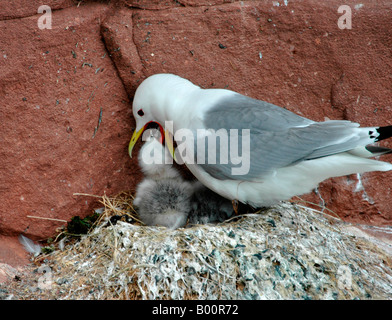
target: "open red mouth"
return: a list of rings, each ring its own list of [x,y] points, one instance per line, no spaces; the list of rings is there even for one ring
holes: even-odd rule
[[[159,130],[160,134],[160,136],[158,140],[163,146],[165,142],[165,136],[163,127],[158,123],[153,121],[149,121],[144,127],[143,131],[150,129],[154,129]]]

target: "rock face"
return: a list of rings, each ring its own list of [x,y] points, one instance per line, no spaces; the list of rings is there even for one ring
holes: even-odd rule
[[[2,198],[0,205],[0,235],[14,236],[21,233],[36,240],[50,237],[65,222],[50,219],[68,220],[75,215],[86,216],[97,204],[95,198],[73,194],[114,194],[124,190],[133,190],[141,176],[135,159],[128,158],[127,146],[134,124],[131,111],[131,101],[134,91],[144,78],[155,73],[170,72],[187,78],[202,87],[226,88],[282,106],[301,115],[320,121],[327,119],[345,119],[358,122],[362,125],[388,125],[392,120],[392,75],[392,37],[390,31],[391,1],[363,1],[359,4],[350,1],[346,3],[351,9],[352,19],[351,29],[339,29],[338,20],[345,14],[337,12],[342,1],[332,0],[327,2],[307,1],[176,1],[135,0],[113,1],[109,4],[86,1],[75,4],[71,1],[46,1],[52,10],[52,29],[39,29],[37,23],[42,14],[37,13],[38,6],[26,1],[14,1],[14,9],[2,4],[0,10],[0,27],[2,31],[0,42],[0,96],[2,104],[0,111],[0,169],[0,190]],[[336,178],[322,183],[317,194],[307,195],[305,199],[325,205],[346,220],[382,225],[391,224],[391,172]],[[392,147],[392,142],[384,142],[383,146]],[[392,161],[392,156],[385,156],[384,161]]]
[[[40,30],[37,26],[37,19],[40,15],[0,22],[2,30],[0,91],[2,103],[1,114],[2,124],[0,129],[1,143],[0,155],[1,178],[0,190],[2,195],[0,221],[0,233],[6,235],[25,234],[34,239],[42,239],[54,234],[55,229],[65,223],[60,221],[31,218],[27,216],[65,220],[69,220],[72,216],[89,214],[94,198],[73,195],[79,193],[93,194],[114,193],[133,187],[135,179],[135,161],[130,160],[127,154],[127,141],[130,137],[132,124],[130,102],[120,78],[100,35],[101,22],[108,11],[108,6],[91,3],[85,6],[69,8],[53,12],[52,29]]]

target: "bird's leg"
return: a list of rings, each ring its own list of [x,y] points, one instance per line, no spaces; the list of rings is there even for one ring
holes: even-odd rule
[[[233,201],[232,199],[232,205],[236,216],[237,214],[238,216],[238,208],[239,204],[238,200],[234,199]]]

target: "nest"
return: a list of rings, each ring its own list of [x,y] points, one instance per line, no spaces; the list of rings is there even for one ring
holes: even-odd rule
[[[126,192],[113,198],[103,197],[101,201],[104,206],[103,211],[90,232],[79,240],[71,242],[40,259],[41,269],[48,271],[45,276],[36,270],[36,278],[21,298],[32,299],[387,299],[392,297],[392,265],[390,256],[372,241],[352,234],[343,222],[315,210],[294,203],[283,203],[254,214],[247,214],[218,225],[204,225],[174,230],[169,230],[163,227],[149,227],[142,224],[132,206],[132,196]],[[45,282],[40,286],[38,281],[44,277]]]

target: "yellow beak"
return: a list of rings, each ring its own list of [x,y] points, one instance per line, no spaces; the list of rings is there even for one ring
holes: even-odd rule
[[[132,151],[139,138],[142,134],[145,128],[144,127],[138,131],[135,130],[131,138],[128,149],[129,155],[132,159]]]
[[[165,141],[171,156],[177,162],[176,156],[175,155],[175,151],[173,143],[173,137],[171,133],[166,129],[164,133],[165,137]]]

